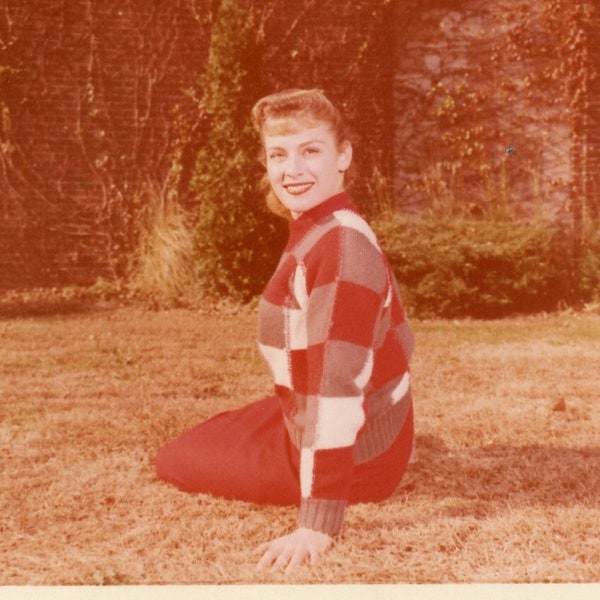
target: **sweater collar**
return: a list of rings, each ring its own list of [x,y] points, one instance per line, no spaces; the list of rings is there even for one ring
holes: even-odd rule
[[[338,210],[345,209],[349,209],[358,212],[350,201],[346,191],[337,194],[306,212],[302,213],[299,217],[289,222],[290,232],[290,242],[296,241],[311,229],[317,223]]]

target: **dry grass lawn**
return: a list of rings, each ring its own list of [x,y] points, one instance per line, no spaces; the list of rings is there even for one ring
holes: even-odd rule
[[[157,480],[152,469],[153,453],[166,441],[215,412],[242,405],[271,391],[271,382],[254,346],[255,315],[248,311],[222,311],[212,314],[189,310],[148,311],[140,308],[103,306],[89,311],[0,318],[0,585],[43,584],[400,583],[488,582],[600,582],[600,314],[563,314],[497,321],[431,321],[414,323],[418,346],[413,364],[419,458],[393,497],[383,504],[349,507],[343,536],[319,565],[301,567],[293,576],[256,572],[254,546],[295,527],[295,509],[267,507],[184,494]]]

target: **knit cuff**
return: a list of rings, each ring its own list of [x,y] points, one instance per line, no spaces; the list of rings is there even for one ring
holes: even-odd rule
[[[331,500],[308,498],[302,498],[300,506],[299,521],[299,526],[319,531],[335,536],[341,531],[344,515],[344,511],[346,504],[346,500]]]

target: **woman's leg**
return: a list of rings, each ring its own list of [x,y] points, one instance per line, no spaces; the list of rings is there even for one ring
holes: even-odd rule
[[[155,463],[158,476],[187,492],[206,493],[221,497],[259,503],[290,505],[299,503],[298,459],[285,428],[278,399],[274,397],[269,397],[239,409],[219,414],[193,428],[168,444],[158,452]]]
[[[279,403],[276,397],[269,397],[239,409],[219,414],[193,428],[161,449],[155,460],[157,475],[184,491],[210,494],[222,497],[264,504],[297,505],[300,499],[298,468],[299,462],[298,452],[291,442],[284,424]],[[412,406],[404,424],[395,441],[386,451],[371,461],[357,465],[354,470],[349,499],[350,503],[381,501],[389,497],[396,489],[408,465],[413,443],[413,412]]]

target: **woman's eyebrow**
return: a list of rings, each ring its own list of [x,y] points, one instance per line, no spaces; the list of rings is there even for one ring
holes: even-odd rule
[[[318,144],[324,144],[326,143],[322,140],[318,139],[315,139],[308,141],[301,144],[300,147],[304,147],[309,145],[317,143]]]
[[[325,141],[318,139],[312,139],[314,140],[309,140],[298,145],[300,146],[297,147],[303,148],[310,145],[315,144],[325,145]],[[285,150],[285,146],[275,145],[267,145],[265,150]]]

